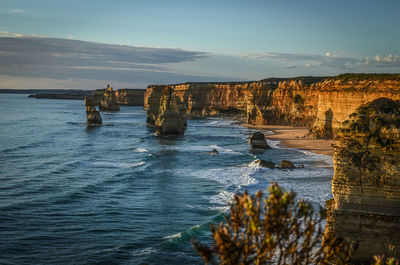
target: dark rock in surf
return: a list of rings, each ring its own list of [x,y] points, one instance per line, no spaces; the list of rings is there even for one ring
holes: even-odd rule
[[[250,145],[254,148],[266,149],[270,149],[271,148],[267,143],[264,134],[260,132],[256,132],[252,134],[251,134],[248,141]]]

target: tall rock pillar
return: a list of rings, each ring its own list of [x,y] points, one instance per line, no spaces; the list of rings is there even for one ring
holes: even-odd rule
[[[156,135],[183,135],[187,126],[186,112],[182,111],[178,101],[180,100],[175,96],[171,87],[166,87],[163,91],[163,93],[160,99],[160,106],[159,113],[155,122]]]
[[[102,119],[100,115],[99,111],[97,111],[94,103],[93,100],[86,97],[85,96],[85,101],[87,120],[87,124],[90,125],[97,125],[102,124]]]

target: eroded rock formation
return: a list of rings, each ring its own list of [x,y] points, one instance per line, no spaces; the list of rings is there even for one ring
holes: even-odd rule
[[[274,124],[311,127],[311,134],[319,138],[332,138],[340,127],[342,122],[362,104],[384,96],[393,99],[400,99],[400,75],[392,74],[345,74],[334,77],[269,78],[260,81],[215,83],[192,83],[169,85],[184,106],[188,116],[228,116],[242,119],[243,121],[253,125]],[[144,98],[144,107],[148,114],[148,122],[154,124],[154,118],[159,112],[159,99],[165,86],[148,86]]]
[[[86,111],[87,119],[87,124],[90,125],[97,125],[102,124],[102,119],[100,115],[99,111],[97,111],[94,103],[92,99],[86,97],[85,100]]]
[[[249,137],[248,143],[254,148],[268,149],[270,148],[267,143],[266,140],[265,136],[263,133],[259,132],[254,132],[256,133],[252,133]]]
[[[332,182],[332,192],[334,200],[329,203],[329,213],[327,223],[327,232],[332,232],[336,235],[358,243],[358,247],[355,254],[358,261],[362,261],[370,258],[374,255],[382,255],[400,257],[400,102],[385,98],[379,98],[358,108],[356,112],[352,114],[350,120],[346,121],[338,132],[338,138],[334,156],[334,176]]]
[[[292,170],[297,168],[291,161],[287,160],[283,160],[278,164],[278,168],[281,169],[288,169]]]
[[[187,126],[186,115],[184,111],[180,110],[178,102],[180,100],[174,95],[173,91],[169,86],[163,89],[163,93],[160,99],[160,103],[159,112],[156,118],[154,123],[157,136],[158,135],[183,135]]]
[[[273,169],[275,168],[275,164],[272,162],[258,159],[258,160],[253,161],[252,164],[266,168]]]
[[[100,101],[99,108],[99,110],[106,111],[119,111],[120,109],[119,105],[117,101],[116,94],[112,87],[108,85]]]

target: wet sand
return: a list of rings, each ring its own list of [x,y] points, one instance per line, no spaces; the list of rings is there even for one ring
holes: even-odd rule
[[[244,124],[248,127],[256,128],[273,131],[274,134],[270,135],[266,135],[266,139],[280,140],[280,146],[283,147],[293,148],[310,151],[315,153],[333,156],[333,149],[332,145],[336,142],[333,140],[315,139],[307,136],[308,132],[308,128],[302,127],[296,127],[276,125],[263,125],[257,126]]]

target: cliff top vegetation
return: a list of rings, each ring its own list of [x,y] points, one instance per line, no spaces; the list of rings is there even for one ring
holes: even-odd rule
[[[332,78],[332,79],[337,80],[342,80],[343,82],[347,82],[351,81],[355,82],[364,81],[400,81],[400,74],[390,74],[384,73],[380,74],[370,73],[344,73],[346,74],[341,74]]]

